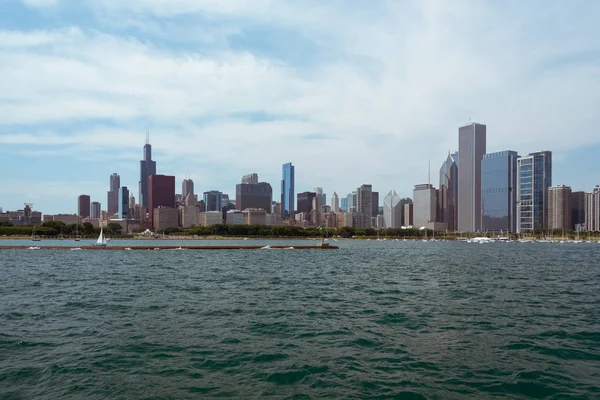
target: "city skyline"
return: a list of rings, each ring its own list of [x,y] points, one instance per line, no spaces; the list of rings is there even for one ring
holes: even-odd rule
[[[588,2],[583,13],[580,4],[533,1],[521,4],[486,1],[456,4],[441,1],[405,3],[371,1],[368,13],[358,3],[312,4],[308,7],[284,1],[273,4],[258,0],[250,7],[242,2],[225,7],[210,2],[178,1],[166,9],[157,2],[100,0],[92,3],[69,0],[6,0],[0,18],[0,60],[3,67],[0,79],[4,94],[0,99],[0,169],[14,172],[0,176],[0,207],[17,210],[26,201],[49,213],[73,212],[73,199],[84,192],[106,207],[107,176],[118,171],[123,185],[138,197],[140,148],[149,129],[160,174],[193,179],[199,192],[212,189],[232,194],[240,176],[254,171],[273,187],[275,199],[279,195],[280,165],[291,160],[297,169],[296,194],[322,186],[326,193],[346,194],[368,181],[382,195],[393,189],[402,197],[410,197],[414,183],[426,182],[427,159],[440,160],[458,149],[454,130],[471,119],[488,125],[488,153],[510,149],[525,154],[546,148],[553,151],[553,183],[570,185],[574,191],[589,191],[599,182],[592,163],[600,148],[596,127],[600,125],[597,70],[600,3]],[[123,16],[134,10],[138,21],[131,25]],[[356,159],[365,160],[359,168],[348,168]]]

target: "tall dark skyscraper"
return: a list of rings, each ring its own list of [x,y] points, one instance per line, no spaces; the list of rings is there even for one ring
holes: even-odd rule
[[[271,213],[272,197],[272,188],[270,184],[265,182],[255,183],[257,184],[247,183],[236,184],[236,208],[239,210],[244,210],[250,208],[262,208],[269,214]]]
[[[78,215],[83,218],[86,218],[90,216],[90,196],[88,195],[83,194],[78,197]]]
[[[168,207],[175,208],[175,176],[155,175],[151,175],[148,180],[148,212],[152,219],[154,209],[161,207]]]
[[[110,183],[109,190],[107,193],[107,212],[111,217],[118,212],[118,193],[120,186],[120,177],[117,173],[113,173],[110,177]]]
[[[486,151],[486,125],[477,123],[471,123],[459,128],[459,151],[460,165],[458,171],[458,230],[461,232],[475,232],[481,229],[481,162]]]
[[[149,134],[147,133],[146,139],[146,143],[143,149],[143,160],[140,161],[140,170],[139,193],[139,203],[143,209],[148,209],[149,207],[148,178],[153,175],[156,175],[156,162],[152,160],[152,150],[151,146],[149,142]],[[150,209],[149,212],[153,212]]]
[[[182,197],[184,197],[184,198],[190,194],[193,196],[194,194],[194,184],[192,180],[190,179],[184,179],[182,182]]]
[[[294,211],[295,183],[295,168],[291,163],[287,163],[282,166],[281,196],[281,207],[282,217],[288,217],[292,215]]]

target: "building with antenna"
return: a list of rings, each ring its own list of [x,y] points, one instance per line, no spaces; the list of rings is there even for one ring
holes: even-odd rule
[[[156,175],[156,162],[152,160],[152,148],[149,141],[149,133],[147,130],[146,137],[146,142],[143,148],[143,158],[140,162],[140,170],[139,193],[139,203],[143,209],[148,209],[149,205],[148,180],[149,176]]]

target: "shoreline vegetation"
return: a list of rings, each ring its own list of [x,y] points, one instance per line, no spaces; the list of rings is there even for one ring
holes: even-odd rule
[[[577,232],[549,231],[539,231],[522,235],[496,232],[463,234],[420,229],[368,228],[364,229],[348,227],[326,229],[314,228],[305,228],[293,226],[237,225],[194,226],[187,228],[170,228],[153,236],[145,236],[139,233],[125,234],[121,232],[121,226],[117,223],[109,223],[104,229],[104,234],[110,239],[163,240],[246,240],[259,239],[322,240],[324,235],[326,238],[349,239],[397,239],[418,240],[435,238],[442,240],[457,240],[478,237],[497,238],[501,236],[510,240],[525,239],[536,239],[573,240],[578,239],[599,241],[600,237],[600,232],[581,232],[578,237]],[[12,226],[0,223],[0,239],[29,239],[33,235],[43,239],[96,239],[101,230],[88,223],[78,225],[66,225],[60,222],[50,222],[37,226]]]

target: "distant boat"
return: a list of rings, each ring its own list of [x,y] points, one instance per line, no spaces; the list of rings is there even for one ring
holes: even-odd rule
[[[103,233],[103,229],[101,227],[101,231],[99,236],[95,244],[93,245],[97,246],[101,246],[103,247],[107,246],[107,243],[106,238]]]
[[[80,241],[79,235],[78,232],[78,222],[76,225],[76,236],[74,240],[76,241]]]
[[[33,227],[32,232],[31,240],[34,241],[41,241],[41,237],[37,235],[35,235],[35,227]]]

